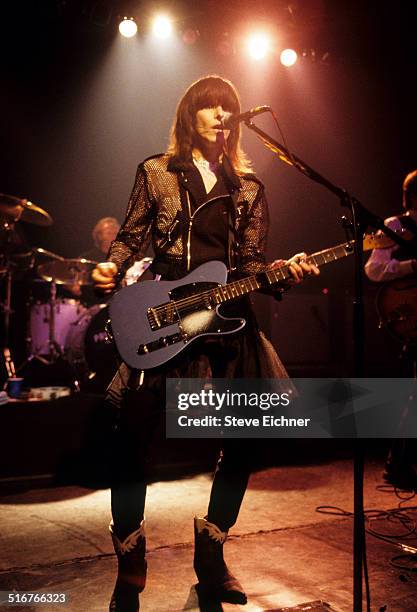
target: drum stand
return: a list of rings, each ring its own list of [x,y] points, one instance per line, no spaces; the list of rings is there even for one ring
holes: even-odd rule
[[[15,227],[16,223],[22,221],[42,226],[50,226],[53,222],[51,216],[44,210],[27,199],[4,194],[0,194],[0,276],[4,276],[6,280],[6,284],[5,299],[3,303],[0,302],[0,310],[3,314],[4,342],[1,347],[5,363],[8,379],[13,378],[16,374],[9,347],[10,315],[12,314],[11,305],[11,299],[13,268],[13,263],[10,258],[13,253],[13,247],[20,242],[18,239],[14,246],[13,239],[18,236]]]
[[[56,300],[57,291],[56,282],[53,278],[50,283],[49,299],[47,303],[49,307],[48,330],[49,336],[48,341],[31,353],[19,367],[18,372],[34,359],[36,359],[47,366],[55,364],[58,359],[64,359],[71,369],[74,387],[76,391],[80,391],[80,386],[78,378],[71,364],[66,358],[60,345],[56,340],[56,311],[57,299]],[[43,349],[47,346],[49,351],[44,356],[42,353]],[[32,338],[28,337],[28,342],[30,342]]]
[[[3,357],[7,374],[7,379],[15,378],[16,373],[14,364],[9,346],[9,332],[10,316],[12,312],[11,307],[11,291],[12,273],[10,269],[7,269],[6,276],[6,294],[4,303],[0,304],[0,306],[3,312],[4,320],[4,345],[2,348]]]
[[[56,284],[55,280],[52,280],[50,286],[50,297],[49,304],[50,308],[49,315],[49,353],[50,363],[54,363],[58,358],[62,356],[62,350],[60,346],[56,341],[55,332],[56,301]]]
[[[15,377],[16,373],[14,364],[9,346],[9,338],[10,316],[12,314],[11,303],[12,279],[13,272],[11,263],[8,257],[8,247],[14,228],[14,223],[9,223],[3,220],[2,224],[2,228],[6,233],[6,247],[4,251],[5,256],[4,260],[5,284],[5,298],[3,303],[0,302],[0,309],[3,315],[4,340],[4,344],[2,347],[2,352],[7,374],[7,379]]]
[[[18,370],[22,369],[25,365],[34,359],[37,359],[46,365],[54,364],[58,358],[62,357],[62,350],[55,337],[55,326],[56,304],[56,283],[53,279],[50,285],[49,298],[47,305],[49,306],[48,331],[49,336],[48,341],[31,353],[23,363],[19,366]],[[47,345],[48,351],[44,357],[43,355],[43,350]],[[28,344],[33,339],[29,336],[27,339]]]

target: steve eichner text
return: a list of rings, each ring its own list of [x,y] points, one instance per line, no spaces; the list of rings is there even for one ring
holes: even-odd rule
[[[278,406],[285,407],[289,405],[291,400],[291,392],[285,393],[248,393],[242,392],[240,393],[227,391],[220,393],[210,390],[203,389],[198,392],[190,393],[180,393],[178,396],[178,410],[186,410],[191,407],[202,406],[207,407],[211,407],[217,410],[231,406],[241,406],[258,407],[262,410],[267,410],[272,407]]]

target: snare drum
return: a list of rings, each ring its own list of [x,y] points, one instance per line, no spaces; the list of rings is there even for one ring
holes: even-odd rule
[[[116,371],[117,363],[113,342],[109,339],[106,329],[108,318],[107,304],[97,304],[85,311],[78,320],[75,325],[71,326],[67,339],[67,357],[76,371],[82,383],[94,378],[98,387],[105,388]]]
[[[29,329],[31,355],[47,355],[50,351],[50,313],[51,305],[48,303],[36,303],[31,305],[30,310]],[[82,314],[86,309],[78,300],[72,299],[57,299],[55,309],[55,339],[63,354],[67,345],[67,337],[71,329],[79,319]]]

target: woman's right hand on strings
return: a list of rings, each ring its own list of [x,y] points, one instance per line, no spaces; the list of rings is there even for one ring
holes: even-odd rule
[[[111,262],[104,262],[99,264],[92,270],[91,276],[94,282],[94,288],[102,292],[107,293],[111,292],[116,286],[116,276],[118,271],[115,263]]]

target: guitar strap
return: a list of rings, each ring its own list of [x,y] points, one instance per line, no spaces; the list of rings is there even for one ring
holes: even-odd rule
[[[227,247],[228,251],[228,267],[229,273],[235,272],[237,268],[236,245],[236,234],[235,230],[236,224],[236,217],[240,210],[237,205],[237,198],[238,194],[235,190],[231,195],[231,204],[228,208],[228,243]]]
[[[234,171],[233,167],[225,151],[223,155],[222,169],[226,186],[230,195],[230,204],[228,207],[228,242],[227,246],[228,260],[228,267],[229,273],[236,271],[238,263],[237,258],[238,239],[237,232],[241,224],[241,219],[243,207],[238,202],[239,190],[241,186],[240,180]]]

